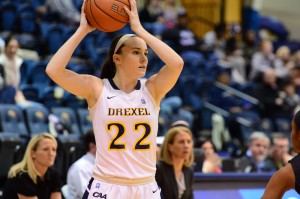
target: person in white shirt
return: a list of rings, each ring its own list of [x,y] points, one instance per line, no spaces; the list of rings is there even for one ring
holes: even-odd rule
[[[93,130],[91,129],[85,133],[83,137],[84,147],[86,148],[87,152],[86,154],[82,156],[82,157],[72,164],[68,171],[67,177],[68,193],[67,199],[81,199],[85,191],[87,185],[92,175],[92,173],[95,161],[96,147],[95,139]]]

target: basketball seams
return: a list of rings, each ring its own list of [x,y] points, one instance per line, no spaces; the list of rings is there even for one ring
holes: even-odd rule
[[[90,2],[90,11],[91,15],[94,20],[94,21],[100,28],[101,29],[104,31],[110,31],[108,29],[102,28],[104,27],[100,25],[95,18],[92,11],[92,5]],[[97,7],[96,2],[95,1],[97,0],[93,0],[95,6]],[[102,11],[101,8],[100,10]]]
[[[108,12],[106,12],[97,5],[96,2],[98,0],[94,0],[94,5],[101,11],[111,18],[121,23],[125,23],[127,22],[119,21],[121,20],[115,18],[112,16],[108,14],[106,13]],[[119,0],[118,2],[120,2]]]
[[[124,27],[129,20],[126,12],[122,6],[124,5],[129,6],[125,3],[128,3],[128,0],[87,0],[85,6],[85,11],[86,17],[88,22],[97,29],[104,32],[114,32]],[[123,2],[120,1],[125,1]]]
[[[128,5],[122,1],[118,0],[114,0],[125,5],[129,7],[131,6],[129,5]]]

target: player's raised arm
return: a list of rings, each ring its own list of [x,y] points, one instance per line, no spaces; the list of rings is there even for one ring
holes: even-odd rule
[[[72,55],[76,48],[85,36],[95,28],[88,25],[85,15],[84,10],[84,2],[82,6],[80,26],[76,31],[61,47],[54,55],[49,62],[46,69],[46,72],[52,80],[69,92],[82,97],[88,98],[92,90],[91,91],[92,86],[89,86],[95,77],[90,76],[86,75],[80,75],[70,70],[66,69],[66,67]]]
[[[184,63],[181,57],[171,48],[166,44],[145,30],[142,26],[140,22],[137,10],[136,1],[134,0],[130,0],[131,10],[125,7],[127,13],[128,13],[130,20],[130,25],[132,30],[147,43],[165,64],[165,66],[159,71],[157,75],[155,75],[149,79],[148,87],[154,95],[155,99],[159,101],[175,84],[183,68]]]

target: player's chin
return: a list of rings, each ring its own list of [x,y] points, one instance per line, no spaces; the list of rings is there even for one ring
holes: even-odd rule
[[[138,73],[138,77],[141,78],[145,77],[146,73],[146,71],[141,71]]]

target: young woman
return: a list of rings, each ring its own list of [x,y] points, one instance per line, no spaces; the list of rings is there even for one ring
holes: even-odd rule
[[[62,199],[60,190],[62,185],[59,175],[54,169],[50,168],[54,163],[56,156],[57,143],[54,137],[48,133],[42,133],[44,134],[39,134],[31,138],[30,142],[28,143],[24,158],[21,162],[14,165],[11,168],[8,175],[8,179],[5,185],[4,192],[4,198],[7,199],[41,199],[39,198],[48,199]]]
[[[77,46],[88,33],[95,29],[87,24],[84,10],[82,6],[80,27],[66,42],[51,59],[46,70],[47,74],[59,85],[69,92],[86,99],[92,119],[97,149],[95,164],[92,177],[83,198],[128,198],[132,199],[137,198],[150,199],[161,198],[155,181],[156,163],[156,139],[158,124],[158,118],[160,101],[176,82],[183,68],[183,59],[164,43],[146,31],[141,25],[135,0],[130,0],[131,9],[124,7],[130,19],[130,27],[135,34],[128,34],[117,37],[112,41],[107,58],[102,67],[100,78],[94,76],[77,74],[65,68]],[[147,56],[148,52],[147,45],[158,55],[165,64],[158,73],[145,80],[140,80],[146,73],[148,62]]]
[[[300,195],[300,165],[300,155],[298,154],[291,161],[290,159],[290,163],[286,165],[277,171],[275,173],[271,178],[267,185],[264,193],[262,197],[262,199],[281,199],[286,191],[293,189]],[[300,152],[300,111],[298,111],[295,115],[292,121],[292,126],[291,137],[293,146],[296,153]]]
[[[194,162],[193,145],[193,140],[191,131],[186,126],[180,125],[179,126],[175,125],[175,126],[170,128],[166,134],[165,138],[160,150],[159,162],[157,164],[156,180],[161,189],[162,198],[167,199],[190,199],[194,198],[193,195],[193,188],[192,190],[194,171],[192,166]]]
[[[208,139],[198,140],[197,144],[199,148],[203,149],[204,153],[204,158],[203,162],[199,163],[200,164],[202,165],[201,172],[206,173],[222,173],[221,164],[221,159],[217,153],[216,152],[216,148],[212,140]]]

